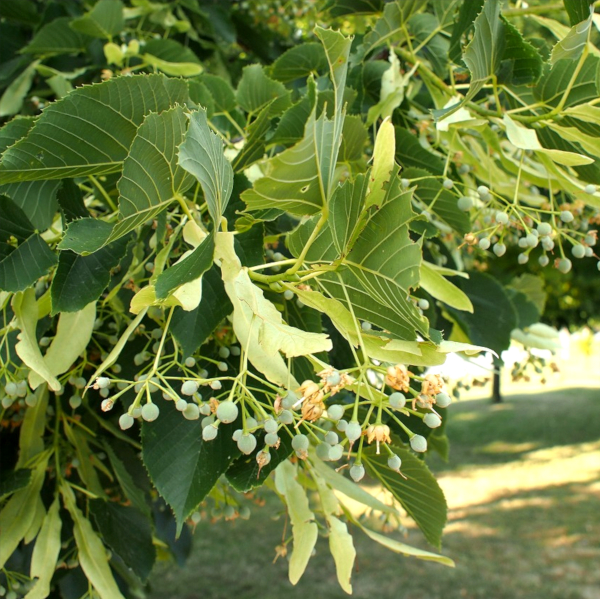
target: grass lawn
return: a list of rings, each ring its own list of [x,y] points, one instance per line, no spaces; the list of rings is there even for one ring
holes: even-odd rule
[[[449,519],[444,539],[443,553],[455,559],[455,569],[392,554],[355,530],[356,570],[353,576],[354,597],[366,599],[600,599],[600,401],[600,390],[571,388],[532,395],[512,395],[495,407],[486,400],[461,401],[450,408],[449,432],[452,456],[448,464],[433,458],[429,465],[438,475],[449,503]],[[272,564],[284,521],[272,519],[279,505],[269,501],[264,508],[254,508],[251,520],[201,522],[195,531],[193,552],[184,570],[172,565],[160,565],[152,581],[152,599],[335,599],[346,596],[337,585],[333,563],[325,539],[321,539],[305,574],[296,587],[289,585],[285,558]],[[427,548],[418,530],[407,519],[408,533],[406,542]]]

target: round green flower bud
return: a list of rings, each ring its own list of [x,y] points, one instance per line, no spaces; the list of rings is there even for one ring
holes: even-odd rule
[[[441,420],[436,414],[432,413],[427,413],[424,418],[423,421],[428,427],[432,428],[436,428],[440,426],[442,421]]]
[[[406,404],[406,398],[402,393],[398,392],[392,392],[388,398],[390,406],[395,409],[402,409]]]
[[[256,437],[253,435],[248,433],[242,435],[238,441],[237,445],[240,451],[245,454],[248,455],[252,453],[256,447],[257,443]]]
[[[335,432],[331,431],[327,432],[324,438],[325,442],[329,444],[330,445],[334,445],[338,444],[339,440],[338,436]]]
[[[274,419],[270,418],[269,418],[264,422],[263,426],[264,430],[268,433],[276,433],[278,429],[278,424]]]
[[[152,403],[146,403],[142,408],[141,415],[144,420],[149,422],[153,421],[157,419],[160,411],[157,405]]]
[[[306,451],[309,446],[309,440],[307,436],[303,434],[298,434],[292,438],[292,442],[291,444],[293,449],[297,451]]]
[[[425,452],[427,449],[427,441],[424,436],[418,435],[414,435],[410,440],[410,444],[412,448],[416,452]]]
[[[181,388],[181,392],[183,395],[190,396],[194,395],[198,389],[198,385],[195,381],[191,380],[187,380],[182,384]]]
[[[574,257],[580,259],[584,257],[585,255],[585,248],[582,244],[578,244],[573,246],[571,252]]]
[[[330,419],[335,421],[339,421],[343,416],[345,411],[343,406],[338,404],[334,404],[327,408],[327,414]]]
[[[393,470],[397,472],[399,472],[401,465],[401,460],[398,456],[394,454],[388,458],[388,467]]]
[[[275,433],[267,433],[264,438],[265,444],[271,447],[275,446],[279,442],[279,438],[277,434]]]
[[[464,212],[468,211],[472,208],[474,203],[473,202],[472,198],[471,198],[467,196],[463,196],[458,199],[457,204],[458,209]]]
[[[126,430],[132,427],[134,423],[134,418],[130,415],[127,413],[125,413],[120,416],[119,421],[119,425],[122,430]]]
[[[358,483],[359,482],[364,478],[365,474],[365,470],[363,466],[362,465],[354,464],[350,469],[350,475],[353,480]]]
[[[216,413],[217,418],[222,422],[226,424],[230,423],[236,420],[239,412],[237,405],[230,401],[221,402],[217,408]]]
[[[560,272],[564,274],[568,273],[571,269],[572,268],[572,264],[570,260],[566,258],[564,258],[559,260],[558,265],[557,267]]]
[[[353,442],[359,439],[362,433],[361,425],[356,421],[352,421],[347,425],[345,433],[349,441]]]
[[[447,394],[443,392],[439,393],[436,397],[436,403],[440,408],[444,408],[448,407],[451,403],[451,397]]]
[[[182,413],[185,419],[190,420],[195,420],[199,419],[200,415],[199,408],[197,404],[193,403],[189,403],[183,411]]]
[[[205,427],[202,432],[202,437],[204,441],[210,441],[214,440],[217,436],[218,433],[218,429],[214,426],[212,425],[208,425],[210,426]]]

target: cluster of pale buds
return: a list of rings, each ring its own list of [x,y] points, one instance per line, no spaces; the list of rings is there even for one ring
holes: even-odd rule
[[[390,430],[389,426],[381,424],[375,424],[368,427],[364,434],[366,434],[367,438],[367,442],[370,444],[375,440],[377,448],[376,453],[380,455],[380,443],[391,443]]]
[[[408,392],[410,387],[410,377],[411,375],[406,366],[398,364],[398,365],[388,367],[385,380],[385,384],[398,391]]]

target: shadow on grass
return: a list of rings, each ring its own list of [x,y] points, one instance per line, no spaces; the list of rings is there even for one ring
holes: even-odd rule
[[[444,463],[434,455],[430,462],[432,469],[438,471],[467,468],[472,465],[495,464],[518,460],[532,450],[575,444],[598,440],[600,436],[600,390],[586,388],[552,391],[542,394],[508,396],[502,404],[493,404],[484,400],[457,402],[449,409],[448,435],[450,439],[450,459],[448,463]]]

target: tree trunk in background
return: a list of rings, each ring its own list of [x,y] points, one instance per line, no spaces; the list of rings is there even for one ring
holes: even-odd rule
[[[500,386],[501,368],[501,362],[494,359],[494,368],[495,370],[493,376],[492,401],[494,403],[501,403],[502,401],[501,390]]]

